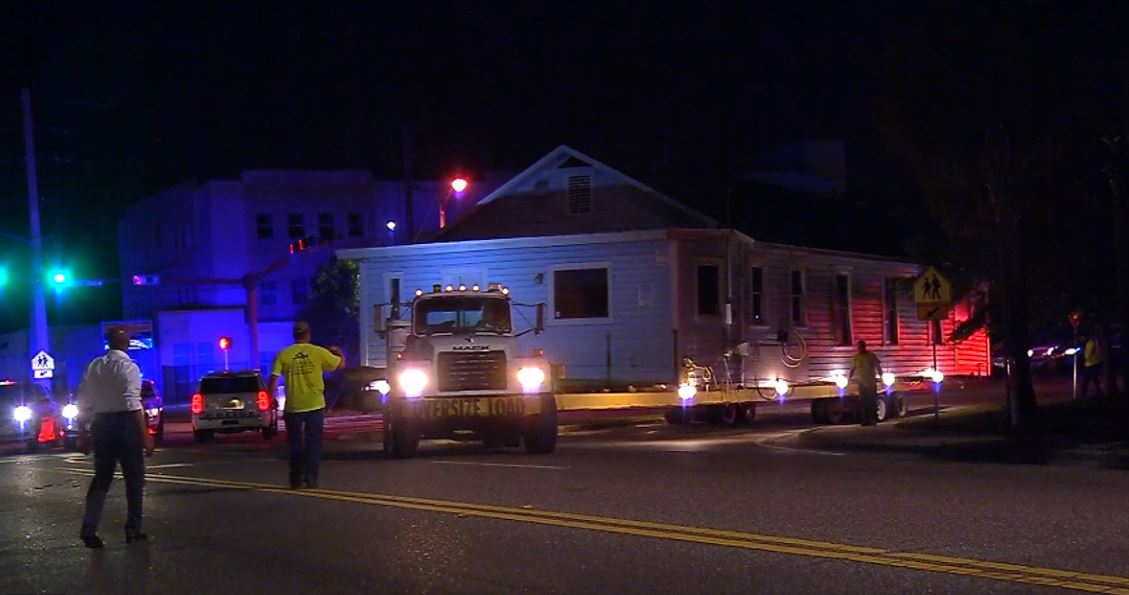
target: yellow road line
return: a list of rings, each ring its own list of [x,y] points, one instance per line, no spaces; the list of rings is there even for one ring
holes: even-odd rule
[[[1110,585],[1129,585],[1129,578],[1064,570],[912,552],[898,552],[874,548],[777,536],[578,514],[371,493],[321,489],[296,491],[270,484],[149,473],[146,479],[156,482],[202,487],[213,487],[257,491],[395,508],[528,523],[609,533],[838,560],[1036,585],[1059,587],[1089,592],[1129,595],[1129,589]],[[92,472],[85,470],[64,471],[89,476]]]

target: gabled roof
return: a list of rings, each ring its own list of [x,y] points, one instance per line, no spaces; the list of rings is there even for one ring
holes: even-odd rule
[[[543,170],[579,162],[604,171],[627,186],[630,186],[650,195],[674,208],[700,220],[707,226],[714,227],[718,225],[717,221],[659,192],[653,188],[589,156],[566,145],[560,145],[479,201],[473,210],[509,194],[514,188],[519,186]]]

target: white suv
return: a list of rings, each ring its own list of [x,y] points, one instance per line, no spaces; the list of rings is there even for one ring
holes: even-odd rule
[[[265,383],[258,370],[217,372],[206,375],[200,379],[197,392],[192,396],[191,405],[193,436],[198,443],[210,442],[216,433],[230,433],[246,431],[260,431],[265,439],[270,440],[278,433],[278,409],[266,389]]]

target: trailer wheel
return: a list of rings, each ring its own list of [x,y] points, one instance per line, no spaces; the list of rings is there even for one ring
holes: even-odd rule
[[[889,419],[892,408],[888,402],[886,396],[881,396],[876,399],[876,404],[875,419],[879,422],[883,422]]]
[[[731,426],[737,422],[739,411],[736,403],[726,403],[728,404],[711,405],[708,413],[710,421],[715,425],[722,426]]]
[[[664,414],[664,418],[669,424],[676,425],[681,425],[694,423],[696,414],[692,407],[670,407]]]
[[[826,410],[826,417],[827,423],[834,425],[843,424],[850,420],[853,416],[854,403],[842,398],[835,399],[824,399]]]
[[[908,407],[902,395],[895,393],[891,397],[892,404],[891,411],[892,417],[897,418],[906,416],[908,412]]]
[[[811,414],[813,422],[817,424],[829,424],[830,422],[828,414],[827,399],[816,399],[811,402]]]
[[[738,423],[747,424],[751,424],[755,420],[756,414],[756,402],[743,402],[738,405]]]
[[[401,419],[386,412],[383,431],[383,445],[385,456],[402,459],[411,458],[417,455],[420,438],[419,432],[409,420]]]
[[[542,413],[529,417],[523,436],[526,451],[530,454],[547,454],[553,452],[557,441],[558,433],[557,408],[555,399],[552,395],[542,396]]]

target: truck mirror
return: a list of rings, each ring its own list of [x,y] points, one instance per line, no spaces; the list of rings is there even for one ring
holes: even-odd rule
[[[539,335],[543,332],[545,323],[545,303],[537,303],[535,311],[535,325],[534,330],[536,335]]]
[[[386,330],[386,323],[384,313],[383,304],[375,304],[373,307],[373,325],[375,332],[382,337]]]
[[[734,350],[734,352],[736,355],[744,357],[749,355],[750,351],[748,342],[742,342],[737,344]]]

